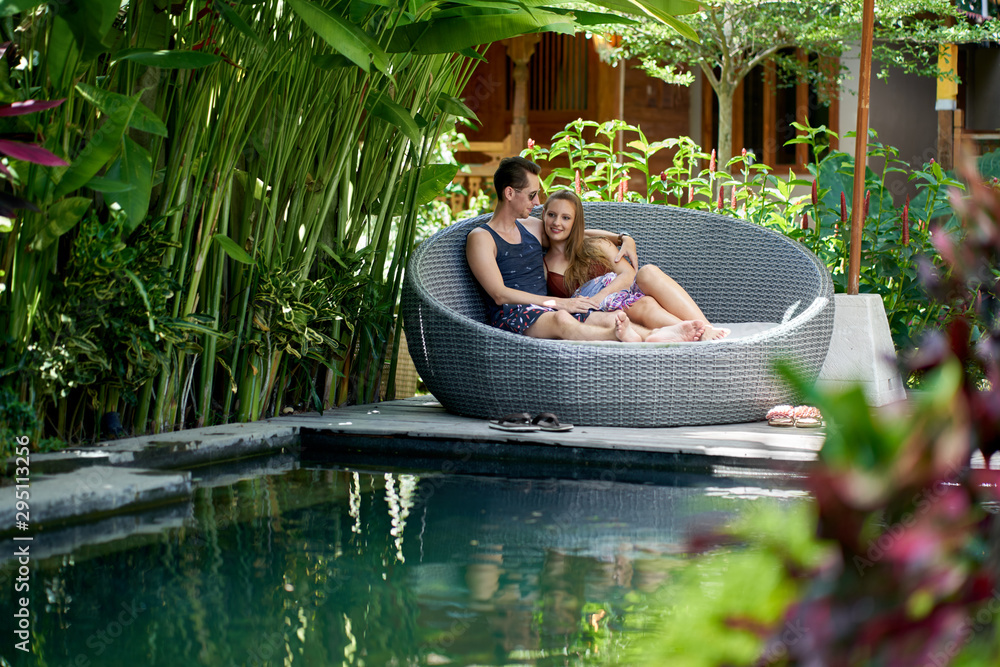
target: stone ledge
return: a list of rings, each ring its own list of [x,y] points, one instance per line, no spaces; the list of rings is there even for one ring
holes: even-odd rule
[[[189,498],[193,490],[190,472],[165,472],[106,466],[92,466],[80,470],[31,480],[28,486],[29,530],[16,534],[26,536],[45,526],[83,515],[94,516]],[[18,520],[16,506],[16,485],[0,488],[0,534],[14,531]]]
[[[213,464],[268,453],[296,444],[299,436],[299,426],[266,421],[202,428],[106,441],[94,446],[72,447],[54,453],[33,453],[31,457],[31,475],[47,475],[97,466],[119,466],[161,470],[187,468]],[[14,461],[13,457],[7,460],[8,475],[12,476]]]

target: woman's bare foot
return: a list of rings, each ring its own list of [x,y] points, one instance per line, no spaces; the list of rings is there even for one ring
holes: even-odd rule
[[[710,325],[706,325],[705,329],[700,338],[701,341],[707,341],[720,340],[730,335],[731,330],[726,328],[717,328],[709,324]]]
[[[639,333],[632,328],[630,320],[623,311],[615,311],[616,321],[615,329],[617,338],[622,342],[644,342]]]
[[[706,329],[706,323],[699,320],[688,320],[669,326],[655,329],[645,338],[646,342],[687,342],[698,341],[701,337]]]

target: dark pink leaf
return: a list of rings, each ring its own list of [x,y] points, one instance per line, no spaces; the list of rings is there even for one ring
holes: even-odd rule
[[[47,150],[37,145],[0,139],[0,153],[3,153],[13,158],[46,166],[68,166],[68,162],[59,157]]]
[[[65,98],[61,99],[45,101],[43,100],[28,100],[19,102],[15,102],[8,105],[0,105],[0,117],[9,116],[23,115],[53,108],[63,103]]]

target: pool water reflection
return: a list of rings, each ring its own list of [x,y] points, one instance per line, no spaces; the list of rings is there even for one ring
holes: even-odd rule
[[[741,488],[705,476],[686,486],[564,480],[545,480],[312,467],[198,491],[184,518],[164,521],[164,529],[111,545],[83,546],[68,555],[33,562],[31,610],[36,657],[6,654],[11,664],[84,665],[415,665],[600,664],[630,640],[623,624],[631,604],[661,587],[684,558],[684,541],[691,530],[708,529],[759,503],[785,503],[802,493]],[[0,611],[7,616],[12,600],[4,598]]]

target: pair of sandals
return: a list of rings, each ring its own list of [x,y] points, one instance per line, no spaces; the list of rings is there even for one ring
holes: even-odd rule
[[[536,431],[559,432],[569,431],[574,428],[572,424],[561,424],[555,414],[546,412],[533,417],[527,413],[516,413],[508,415],[500,419],[489,421],[489,427],[500,430],[519,432],[532,432]]]
[[[824,425],[822,415],[819,409],[811,406],[778,405],[771,409],[766,416],[769,425],[779,427],[817,428]]]

